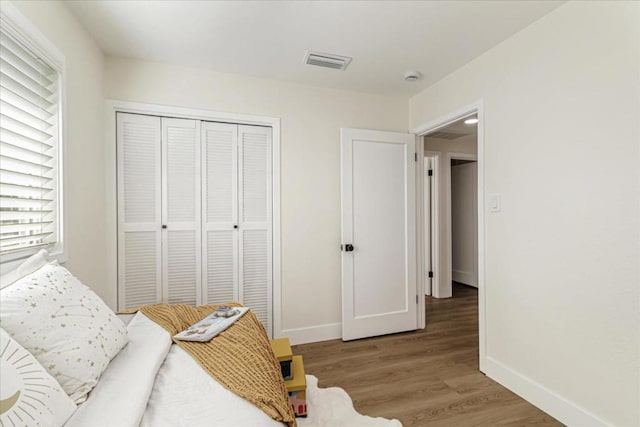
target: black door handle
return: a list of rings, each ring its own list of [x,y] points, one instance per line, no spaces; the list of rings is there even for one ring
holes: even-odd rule
[[[344,251],[348,252],[352,252],[354,250],[354,246],[351,244],[346,244],[344,247]]]

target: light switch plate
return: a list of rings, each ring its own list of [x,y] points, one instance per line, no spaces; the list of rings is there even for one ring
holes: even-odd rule
[[[495,194],[490,196],[489,204],[490,210],[490,212],[497,213],[497,212],[501,212],[501,195],[497,194]]]

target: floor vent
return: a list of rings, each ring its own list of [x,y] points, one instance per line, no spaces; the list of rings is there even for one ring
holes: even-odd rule
[[[345,70],[349,64],[351,62],[352,58],[331,54],[322,53],[316,52],[306,52],[304,59],[304,62],[309,65],[318,66],[328,68],[341,70]]]

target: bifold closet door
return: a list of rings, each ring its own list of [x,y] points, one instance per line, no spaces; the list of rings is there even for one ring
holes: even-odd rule
[[[272,130],[268,127],[240,125],[117,113],[118,212],[118,264],[119,308],[123,309],[160,302],[191,304],[217,304],[238,301],[251,308],[271,335],[272,302]]]
[[[272,179],[271,151],[272,147],[272,128],[266,127],[240,125],[238,129],[238,166],[239,234],[238,238],[239,246],[239,284],[240,300],[253,311],[271,336],[272,322]]]
[[[271,128],[256,126],[242,126],[220,123],[202,122],[203,214],[203,301],[209,304],[219,304],[231,301],[238,301],[251,308],[271,335],[272,278],[271,161]]]
[[[201,227],[200,138],[200,121],[184,119],[162,118],[162,277],[162,301],[172,304],[180,303],[192,305],[201,305]]]
[[[240,301],[238,290],[238,243],[237,239],[238,219],[237,164],[238,125],[209,122],[202,122],[202,223],[202,243],[203,265],[202,271],[203,289],[203,302],[207,304],[222,304],[232,301]]]
[[[160,285],[161,279],[161,152],[161,120],[157,117],[132,114],[117,113],[117,176],[118,198],[118,305],[121,310],[159,302],[162,297]]]

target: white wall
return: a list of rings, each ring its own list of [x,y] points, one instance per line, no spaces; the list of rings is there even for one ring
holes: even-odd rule
[[[450,258],[452,252],[449,231],[451,227],[451,213],[448,205],[451,198],[451,186],[446,177],[451,175],[451,166],[450,157],[452,153],[477,154],[477,135],[473,134],[451,140],[429,137],[424,137],[424,152],[438,152],[438,196],[439,224],[438,228],[439,236],[438,261],[438,273],[435,278],[432,291],[433,296],[439,298],[447,298],[452,296],[451,273],[447,274],[452,265]],[[441,131],[447,131],[444,127]]]
[[[341,316],[340,207],[340,127],[365,128],[407,132],[408,103],[406,99],[376,96],[354,92],[317,88],[262,79],[213,72],[208,70],[108,57],[105,63],[105,93],[107,98],[221,111],[281,117],[281,241],[282,279],[282,327],[294,342],[340,337]],[[107,200],[112,207],[114,200]]]
[[[640,4],[635,2],[569,2],[410,100],[410,123],[412,128],[439,118],[483,98],[485,111],[485,163],[486,195],[502,194],[502,213],[486,213],[486,371],[566,423],[579,426],[598,425],[598,421],[617,426],[640,426],[640,362],[640,274],[640,184],[639,180],[640,120]]]
[[[104,148],[103,113],[103,53],[62,2],[40,1],[12,2],[26,18],[66,56],[66,125],[64,139],[64,181],[67,249],[69,258],[65,265],[70,271],[98,293],[110,306],[115,307],[115,284],[107,283],[105,256],[105,206],[104,193],[105,181],[103,152]]]

